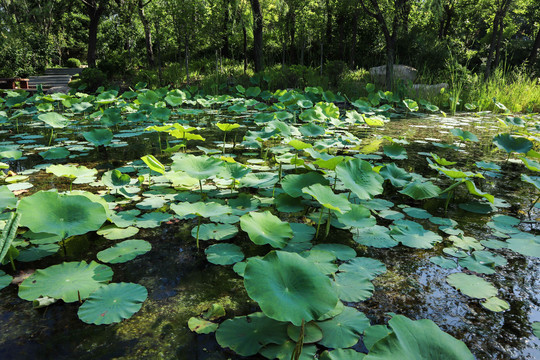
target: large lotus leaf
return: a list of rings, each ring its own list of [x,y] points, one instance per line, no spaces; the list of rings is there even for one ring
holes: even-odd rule
[[[367,162],[360,159],[355,159],[339,164],[336,168],[337,177],[342,181],[347,188],[358,196],[358,198],[366,200],[370,199],[374,196],[382,193],[383,189],[382,184],[384,180],[381,175],[378,174],[372,170],[372,166]]]
[[[203,203],[205,202],[201,202],[191,203],[183,202],[178,204],[171,204],[170,208],[180,216],[183,217],[192,214],[203,217],[221,216],[232,212],[230,207],[213,202]]]
[[[303,343],[308,344],[317,342],[321,340],[323,336],[322,332],[318,325],[314,322],[310,322],[304,325],[304,332]],[[287,329],[287,332],[289,336],[293,341],[298,342],[300,337],[301,327],[290,324]]]
[[[173,164],[171,165],[171,169],[175,171],[184,171],[190,176],[199,180],[204,180],[211,177],[216,175],[220,172],[223,165],[223,161],[212,157],[202,156],[187,155],[182,157],[175,157]]]
[[[320,250],[314,249],[316,250],[307,251],[301,254],[305,258],[314,264],[323,274],[330,275],[336,273],[339,267],[334,263],[336,261],[336,257],[331,252]]]
[[[369,246],[377,248],[390,248],[398,245],[398,241],[394,240],[389,234],[389,230],[385,227],[377,225],[373,225],[375,226],[353,229],[353,239],[357,242],[362,245]]]
[[[34,232],[42,232],[61,235],[65,237],[82,234],[99,229],[103,223],[107,220],[107,212],[101,203],[92,201],[88,196],[76,194],[59,194],[55,191],[41,191],[21,200],[18,207],[18,211],[21,215],[20,225],[25,226]]]
[[[283,189],[286,193],[292,197],[299,197],[303,195],[302,189],[311,185],[316,184],[328,185],[329,181],[325,178],[318,172],[310,172],[298,175],[292,174],[285,176],[282,180],[281,184]]]
[[[96,146],[104,145],[108,145],[111,141],[113,138],[113,134],[111,130],[107,129],[94,129],[90,131],[82,133],[83,137],[89,142],[90,142]]]
[[[407,185],[410,181],[413,176],[403,169],[399,167],[392,163],[382,167],[379,173],[385,180],[389,180],[393,186],[398,187],[403,187]]]
[[[63,177],[67,177],[71,179],[80,178],[93,178],[97,173],[97,169],[90,169],[84,166],[67,165],[63,165],[59,164],[60,165],[52,165],[46,168],[46,172],[54,174],[56,176]]]
[[[352,307],[345,307],[343,311],[340,314],[329,320],[317,323],[323,332],[323,339],[318,343],[329,348],[347,348],[355,345],[358,341],[363,331],[370,326],[369,321],[365,315]]]
[[[428,260],[433,263],[445,269],[453,269],[457,268],[457,264],[453,260],[440,256],[436,256],[438,257],[432,257]]]
[[[138,228],[130,226],[126,228],[120,228],[114,225],[107,225],[97,231],[97,234],[103,236],[107,239],[112,240],[118,240],[125,239],[131,237],[135,235],[139,232]]]
[[[13,193],[11,190],[9,190],[7,186],[0,186],[0,212],[7,208],[12,208],[16,207],[18,199],[17,198]]]
[[[533,185],[539,190],[540,190],[540,176],[530,176],[526,174],[521,174],[521,180],[525,182],[529,183]]]
[[[442,241],[441,236],[431,231],[425,229],[419,224],[415,222],[407,220],[394,221],[395,226],[392,226],[391,235],[395,240],[400,242],[404,245],[409,247],[425,249],[429,249],[433,247],[435,243]]]
[[[78,310],[78,315],[81,320],[86,323],[98,325],[116,323],[129,318],[134,314],[139,311],[148,294],[147,289],[142,285],[130,283],[113,283],[101,287],[91,294],[90,296]]]
[[[454,129],[450,130],[451,133],[456,136],[463,141],[465,141],[478,142],[479,140],[477,136],[472,133],[468,131],[464,131],[464,130],[457,128],[459,129]]]
[[[356,251],[352,248],[348,246],[343,244],[329,243],[322,243],[314,246],[312,250],[320,250],[332,253],[336,258],[342,261],[346,261],[352,259],[356,256]]]
[[[242,230],[248,233],[249,237],[255,244],[260,245],[269,244],[273,247],[282,249],[293,236],[293,232],[289,224],[280,220],[279,218],[267,211],[263,212],[254,212],[243,215],[240,219],[240,225]]]
[[[123,263],[131,260],[135,258],[136,256],[144,254],[151,250],[151,245],[149,242],[142,240],[125,240],[127,241],[120,242],[109,248],[101,251],[97,253],[97,257],[100,261],[108,263]]]
[[[67,158],[70,154],[70,151],[63,147],[56,147],[48,150],[47,151],[39,152],[39,155],[45,160],[50,160],[63,159]]]
[[[477,276],[473,275],[469,275],[462,273],[455,273],[448,276],[446,280],[449,284],[458,289],[464,294],[473,298],[481,299],[486,298],[490,298],[497,295],[497,290],[492,284],[481,278]]]
[[[402,210],[409,216],[418,219],[428,219],[432,217],[434,215],[432,215],[427,211],[423,209],[412,207],[407,207]]]
[[[165,166],[158,160],[152,155],[146,155],[140,158],[152,171],[162,174],[165,174]]]
[[[335,278],[335,286],[340,300],[348,302],[358,302],[366,300],[372,296],[374,289],[374,287],[370,280],[367,276],[358,275],[357,273],[349,272],[343,272],[337,274]]]
[[[303,136],[310,137],[316,137],[321,135],[325,133],[325,132],[324,128],[313,123],[307,123],[309,124],[302,125],[299,129],[299,130]],[[304,114],[308,113],[310,111],[314,109],[311,109],[306,111],[305,110]]]
[[[351,205],[347,198],[343,195],[338,195],[334,193],[330,187],[320,184],[316,184],[309,186],[302,189],[303,192],[312,196],[323,206],[329,209],[337,211],[341,213],[345,213],[351,209]]]
[[[229,224],[220,224],[210,223],[200,225],[199,232],[199,240],[218,240],[218,241],[230,239],[237,235],[238,229],[235,225]],[[191,232],[192,236],[196,238],[197,227],[194,227]]]
[[[360,228],[368,228],[376,224],[376,219],[371,216],[371,211],[362,205],[351,204],[351,210],[343,214],[338,214],[338,221],[347,226],[355,227]]]
[[[4,272],[5,271],[0,270],[0,290],[6,287],[10,284],[11,284],[13,278],[9,275]]]
[[[526,153],[533,148],[533,143],[529,140],[525,138],[521,137],[516,137],[506,133],[504,134],[499,134],[493,138],[493,143],[499,148],[504,151],[508,153],[516,152],[521,153],[527,154]]]
[[[271,344],[282,344],[288,339],[287,332],[288,323],[279,322],[269,318],[262,313],[258,312],[247,316],[237,317],[227,320],[221,324],[216,332],[216,341],[223,347],[228,347],[240,355],[245,356],[255,355],[264,345]]]
[[[244,256],[239,246],[232,244],[225,243],[223,244],[216,244],[209,247],[205,250],[205,253],[209,262],[214,264],[221,265],[231,265],[243,260]]]
[[[321,360],[363,360],[366,354],[358,352],[353,349],[337,349],[330,351],[324,351],[319,358]]]
[[[296,343],[292,341],[288,340],[281,344],[271,344],[264,347],[260,350],[260,354],[269,359],[288,360],[292,359],[292,355],[296,348]],[[299,355],[298,360],[313,360],[315,357],[318,348],[314,345],[303,345],[300,356]]]
[[[421,200],[436,197],[441,193],[441,189],[430,181],[424,182],[418,180],[410,183],[402,190],[398,192],[407,195],[416,200]]]
[[[262,259],[252,259],[248,261],[244,275],[244,284],[249,296],[258,303],[265,315],[276,320],[292,322],[295,326],[300,326],[303,320],[307,322],[316,319],[335,308],[338,299],[329,279],[315,268],[312,263],[298,254],[279,251],[272,251]]]
[[[391,144],[383,147],[384,154],[394,160],[401,160],[406,159],[408,158],[406,150],[400,145],[395,143]]]
[[[19,254],[16,259],[21,262],[30,262],[35,261],[54,254],[58,252],[60,246],[56,244],[43,244],[36,247],[27,247],[20,250]]]
[[[62,115],[54,112],[47,112],[49,113],[44,113],[40,114],[37,118],[53,128],[62,128],[66,127],[69,123],[69,119],[68,119]]]
[[[273,186],[279,181],[279,177],[277,173],[265,172],[258,172],[256,173],[250,173],[246,175],[240,180],[239,187],[267,188]]]
[[[511,238],[507,240],[508,248],[519,253],[523,255],[528,256],[540,257],[540,236],[535,235],[529,233],[521,232],[517,234],[513,234]]]
[[[370,351],[374,344],[385,337],[391,334],[393,332],[385,325],[374,325],[369,327],[364,331],[363,342],[365,346]]]
[[[61,299],[67,302],[74,302],[80,299],[85,299],[98,288],[112,279],[113,271],[107,266],[93,261],[88,264],[84,261],[79,262],[66,262],[43,269],[39,270],[22,282],[19,288],[19,297],[26,300],[32,301],[41,296],[46,296],[57,299]]]
[[[432,321],[426,319],[414,321],[400,315],[396,315],[388,323],[393,332],[375,343],[364,360],[393,360],[397,359],[404,360],[474,360],[474,357],[464,343],[444,332]]]
[[[352,273],[359,277],[366,277],[370,280],[374,279],[377,276],[386,272],[387,270],[385,265],[380,261],[375,259],[363,257],[357,257],[339,266],[339,272],[345,272]]]

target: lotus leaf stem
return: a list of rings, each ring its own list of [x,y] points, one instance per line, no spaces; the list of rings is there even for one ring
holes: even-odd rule
[[[199,248],[199,233],[201,221],[201,216],[198,216],[198,223],[196,233],[196,244],[198,250]]]
[[[328,217],[326,225],[325,238],[329,235],[331,224],[331,211],[328,207]]]
[[[315,238],[318,238],[319,231],[322,219],[323,211],[322,207],[320,213],[320,214],[318,222],[317,227]]]
[[[51,146],[53,136],[54,132],[54,128],[51,128],[51,133],[49,141],[48,146]]]

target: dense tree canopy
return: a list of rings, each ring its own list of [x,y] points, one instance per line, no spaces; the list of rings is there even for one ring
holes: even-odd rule
[[[143,69],[156,69],[181,74],[187,82],[198,73],[208,73],[232,61],[257,72],[268,66],[279,64],[313,67],[330,71],[346,66],[352,69],[397,63],[414,66],[425,76],[438,77],[446,68],[447,59],[452,58],[473,71],[489,77],[498,66],[522,67],[539,72],[538,48],[540,44],[540,3],[536,0],[359,0],[43,0],[0,0],[0,76],[32,75],[47,66],[64,65],[69,58],[77,58],[90,67],[96,66],[106,73],[125,74]]]

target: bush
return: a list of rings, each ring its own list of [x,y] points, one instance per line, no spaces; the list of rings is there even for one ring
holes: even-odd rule
[[[338,60],[331,61],[326,61],[324,68],[329,80],[331,86],[337,86],[342,74],[348,70],[348,66],[344,61]]]
[[[70,83],[70,87],[81,88],[88,92],[94,92],[98,87],[107,85],[107,77],[105,73],[98,69],[94,68],[85,68],[81,73],[78,79]]]
[[[68,60],[67,58],[66,64],[65,62],[66,67],[71,68],[78,68],[81,66],[81,62],[79,59],[73,58],[69,58]]]

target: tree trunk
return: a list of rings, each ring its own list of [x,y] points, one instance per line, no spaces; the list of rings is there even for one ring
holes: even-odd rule
[[[358,32],[357,25],[358,27],[359,10],[360,9],[356,8],[353,15],[352,23],[352,27],[353,31],[352,38],[350,49],[349,58],[349,67],[352,69],[356,68],[355,67],[355,63],[356,49]]]
[[[289,44],[289,64],[293,64],[297,62],[297,59],[295,45],[296,15],[296,11],[295,9],[291,9],[288,14],[289,38],[290,43]]]
[[[185,59],[186,76],[186,80],[187,84],[190,84],[189,64],[189,35],[187,29],[185,29],[184,43]]]
[[[88,43],[87,62],[89,67],[93,68],[96,67],[96,59],[97,37],[98,27],[101,14],[95,9],[89,11],[89,16],[90,20],[89,22]]]
[[[493,64],[493,59],[494,53],[498,52],[497,48],[499,43],[497,40],[499,33],[499,28],[501,32],[502,30],[503,23],[507,12],[511,4],[512,0],[501,0],[501,3],[496,12],[493,24],[492,35],[486,63],[486,67],[484,79],[487,80],[491,76]]]
[[[263,17],[259,0],[250,0],[253,16],[253,25],[254,47],[254,65],[256,73],[263,71]]]
[[[504,22],[502,17],[500,21],[497,38],[495,60],[494,58],[493,68],[495,68],[498,66],[500,58],[501,43],[503,34]]]
[[[326,0],[326,42],[328,49],[332,41],[332,9],[331,7],[330,0]]]
[[[391,36],[386,39],[386,64],[385,85],[387,90],[392,90],[394,83],[394,70],[393,66],[395,61],[395,50],[396,40],[395,36]]]
[[[247,30],[245,26],[246,25],[242,23],[243,39],[243,56],[244,68],[243,66],[244,75],[246,74],[248,61],[247,46]]]
[[[139,17],[143,26],[144,31],[145,35],[145,40],[147,56],[147,60],[150,68],[152,68],[155,66],[155,62],[153,49],[151,31],[149,23],[146,17],[144,11],[144,7],[149,3],[143,4],[143,0],[138,0],[138,9]]]
[[[537,33],[535,41],[531,50],[531,52],[529,56],[529,62],[530,66],[534,66],[536,59],[537,54],[540,47],[540,28],[539,31]]]
[[[230,21],[230,17],[229,0],[225,0],[224,4],[225,8],[224,20],[223,25],[223,31],[222,48],[221,52],[222,56],[228,58],[231,56],[229,40],[229,29],[228,24]]]

